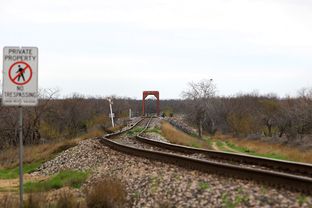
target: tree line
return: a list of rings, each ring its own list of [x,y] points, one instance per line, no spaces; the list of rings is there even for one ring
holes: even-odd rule
[[[205,132],[209,134],[214,134],[218,132],[244,137],[285,137],[290,139],[312,134],[312,89],[304,89],[299,92],[297,97],[289,97],[279,98],[273,94],[265,95],[260,95],[256,93],[242,94],[230,97],[216,96],[216,87],[211,80],[204,80],[197,83],[190,83],[189,88],[182,92],[182,99],[160,100],[160,106],[164,116],[171,116],[177,114],[184,114],[190,124],[198,128],[199,138]],[[35,107],[31,107],[23,108],[24,113],[23,120],[23,130],[24,144],[34,144],[52,141],[55,139],[64,139],[71,138],[86,132],[91,128],[95,126],[103,129],[109,128],[111,124],[108,116],[109,112],[107,97],[89,97],[77,94],[60,99],[57,90],[42,90],[40,93],[39,105]],[[15,107],[8,107],[0,106],[0,149],[9,146],[16,146],[18,143],[18,109]],[[117,118],[127,118],[130,108],[135,116],[140,116],[142,111],[142,100],[113,96],[113,110]],[[147,112],[156,112],[156,100],[146,100],[146,106]]]
[[[104,130],[110,127],[111,123],[109,117],[109,107],[107,97],[89,97],[78,94],[74,94],[62,99],[58,98],[58,90],[41,90],[39,102],[38,106],[34,107],[27,107],[23,108],[23,140],[24,144],[35,144],[52,141],[55,139],[65,139],[72,138],[83,133],[87,132],[89,128],[96,126]],[[18,107],[12,107],[0,106],[0,149],[9,146],[16,146],[18,143]],[[124,98],[112,96],[114,103],[113,107],[116,117],[119,118],[127,117],[130,107],[134,112],[139,111],[138,101],[128,98]]]
[[[241,94],[230,97],[219,97],[215,95],[216,87],[211,80],[204,80],[197,83],[189,83],[189,88],[181,94],[186,99],[183,101],[187,106],[184,108],[189,120],[198,127],[199,136],[202,136],[202,129],[211,134],[213,134],[219,131],[223,133],[231,133],[235,135],[244,137],[249,136],[259,137],[263,136],[268,137],[286,137],[290,139],[312,134],[312,89],[305,88],[299,91],[297,97],[290,97],[278,98],[275,94],[261,95],[254,93]]]

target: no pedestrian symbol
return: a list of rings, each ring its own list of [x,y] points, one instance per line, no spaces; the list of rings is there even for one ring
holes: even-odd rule
[[[17,62],[16,62],[10,66],[9,71],[9,77],[12,82],[17,85],[24,85],[28,83],[31,80],[32,76],[32,69],[28,63],[21,61]]]

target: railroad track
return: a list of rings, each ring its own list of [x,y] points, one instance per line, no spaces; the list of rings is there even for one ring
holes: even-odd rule
[[[198,170],[206,172],[244,179],[252,180],[274,186],[302,192],[312,194],[312,166],[308,164],[282,161],[244,155],[229,153],[206,150],[161,142],[151,140],[142,136],[142,134],[148,127],[152,118],[148,120],[146,119],[142,119],[130,128],[124,131],[108,135],[107,135],[101,139],[102,143],[118,151],[133,155],[147,158],[177,165],[185,168]],[[137,147],[133,145],[127,145],[114,141],[113,138],[133,128],[138,125],[145,125],[145,127],[139,134],[135,136],[135,139],[140,142],[153,147],[154,148],[148,148]],[[200,154],[205,156],[205,159],[191,157],[192,154]],[[264,167],[264,168],[253,167],[249,165],[254,165]],[[237,163],[247,164],[250,166],[241,165],[237,165]]]
[[[232,163],[236,165],[243,164],[247,164],[252,166],[256,166],[263,167],[267,169],[289,173],[303,176],[312,177],[312,165],[304,163],[279,160],[271,159],[262,157],[252,156],[244,154],[230,153],[204,149],[188,147],[186,146],[173,144],[165,142],[158,141],[152,140],[143,136],[142,134],[148,127],[147,125],[143,132],[142,132],[135,137],[138,141],[149,145],[154,146],[165,149],[180,153],[188,154],[190,155],[195,153],[198,158],[198,154],[202,155],[202,158],[209,159],[213,159],[217,160],[221,162],[225,162]]]

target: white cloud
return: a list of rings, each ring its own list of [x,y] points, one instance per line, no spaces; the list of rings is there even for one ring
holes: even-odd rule
[[[295,47],[312,46],[312,21],[312,5],[295,4],[291,1],[260,1],[256,0],[252,1],[244,0],[227,1],[185,0],[176,0],[166,1],[162,0],[154,1],[137,0],[133,1],[120,0],[114,1],[101,1],[92,0],[87,2],[80,0],[72,1],[68,0],[44,1],[37,0],[21,1],[14,0],[3,2],[0,16],[3,23],[21,23],[25,24],[38,23],[73,23],[77,24],[88,23],[96,23],[100,24],[111,23],[119,23],[142,27],[148,30],[188,30],[197,29],[202,31],[232,33],[242,36],[246,41],[260,45],[271,46],[284,46]]]
[[[146,85],[156,86],[158,82],[170,86],[169,81],[173,82],[180,87],[184,83],[204,77],[213,77],[220,85],[225,94],[233,89],[233,79],[241,80],[249,85],[260,86],[264,83],[258,80],[267,78],[267,85],[274,90],[274,80],[280,80],[285,83],[293,79],[297,80],[297,84],[292,87],[307,83],[306,78],[312,75],[310,58],[312,54],[312,2],[305,0],[219,0],[214,1],[200,0],[157,0],[153,1],[139,0],[128,1],[124,0],[105,1],[97,0],[84,1],[80,0],[30,0],[26,1],[14,0],[7,1],[1,0],[0,25],[3,31],[0,43],[6,45],[12,42],[43,45],[40,49],[40,82],[45,84],[55,80],[51,85],[58,83],[65,86],[66,91],[75,90],[76,80],[90,84],[94,80],[109,82],[120,80],[125,83],[137,82],[139,87],[144,87],[142,80],[147,80]],[[28,35],[24,36],[10,31],[14,26],[28,29]],[[66,85],[65,81],[70,79],[75,76],[74,80],[68,81],[71,85]],[[252,88],[243,84],[237,86],[248,89]],[[170,91],[176,95],[180,89]]]

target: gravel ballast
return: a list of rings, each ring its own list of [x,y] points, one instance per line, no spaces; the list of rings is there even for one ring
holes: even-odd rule
[[[87,190],[103,178],[114,177],[120,178],[125,185],[128,194],[127,198],[132,207],[312,207],[312,197],[303,194],[275,188],[269,187],[249,181],[224,177],[218,175],[205,173],[198,171],[192,171],[172,165],[124,154],[111,149],[100,143],[99,139],[89,139],[83,141],[78,145],[61,153],[54,159],[43,164],[35,174],[42,175],[50,175],[66,169],[87,170],[93,170],[91,175],[85,184],[83,185],[82,190]]]

